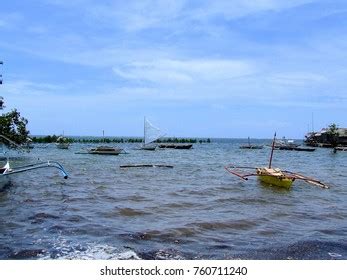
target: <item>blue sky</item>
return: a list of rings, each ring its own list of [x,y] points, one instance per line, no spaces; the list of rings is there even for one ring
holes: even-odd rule
[[[32,134],[60,134],[64,131],[65,135],[101,135],[104,129],[106,135],[119,136],[141,136],[143,129],[143,116],[147,117],[170,136],[199,137],[236,137],[271,138],[275,130],[279,136],[290,138],[302,138],[312,124],[312,114],[316,131],[334,122],[341,127],[347,127],[346,109],[347,105],[347,2],[331,0],[280,0],[164,1],[143,0],[139,1],[45,0],[2,0],[0,14],[0,59],[5,62],[0,68],[4,83],[0,88],[0,95],[4,97],[8,109],[16,107],[29,121],[29,128]]]

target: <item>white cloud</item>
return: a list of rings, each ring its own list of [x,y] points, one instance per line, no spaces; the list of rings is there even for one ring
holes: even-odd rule
[[[87,8],[87,14],[98,21],[107,21],[112,27],[116,23],[118,27],[122,28],[129,31],[136,31],[154,27],[162,26],[164,24],[180,17],[186,1],[182,0],[178,0],[174,1],[170,0],[144,0],[142,1],[128,1],[127,4],[114,2],[108,5],[101,5],[101,4],[89,6]]]
[[[107,3],[90,1],[90,0],[67,1],[57,0],[48,0],[49,3],[69,9],[74,8],[78,8],[84,12],[86,20],[99,24],[101,23],[106,24],[110,27],[114,27],[129,31],[138,31],[150,28],[161,28],[171,26],[177,26],[182,23],[187,26],[193,21],[199,21],[204,22],[215,17],[221,17],[227,20],[241,18],[253,14],[271,11],[276,12],[317,1],[318,0],[219,0],[213,1],[207,0],[199,1],[198,4],[187,0],[149,0],[135,1],[129,0],[125,2],[111,1]]]
[[[132,63],[119,67],[112,67],[115,74],[127,79],[143,80],[153,82],[160,84],[167,82],[190,83],[188,82],[215,81],[226,80],[247,75],[254,73],[255,67],[250,62],[238,60],[218,60],[214,59],[186,60],[164,59],[147,62],[138,62]]]
[[[58,91],[63,89],[63,87],[55,84],[41,83],[25,80],[9,80],[4,84],[2,85],[4,93],[10,95],[24,95],[36,97],[41,96],[57,93]]]
[[[292,72],[290,73],[277,73],[269,76],[268,78],[269,82],[270,82],[276,85],[289,86],[294,86],[294,87],[298,86],[300,87],[316,85],[328,82],[328,78],[320,74],[311,73],[303,72]]]

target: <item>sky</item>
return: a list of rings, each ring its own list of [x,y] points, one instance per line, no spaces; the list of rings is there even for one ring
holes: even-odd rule
[[[2,0],[0,12],[0,58],[4,63],[0,68],[3,79],[0,92],[7,106],[5,112],[16,107],[29,121],[28,127],[32,135],[58,134],[89,136],[101,136],[103,129],[108,136],[141,136],[143,132],[143,121],[144,115],[169,136],[183,137],[252,138],[271,138],[276,130],[278,136],[301,139],[308,131],[321,129],[334,122],[340,127],[347,127],[347,1],[327,0],[199,0],[143,0],[139,1],[47,0]]]

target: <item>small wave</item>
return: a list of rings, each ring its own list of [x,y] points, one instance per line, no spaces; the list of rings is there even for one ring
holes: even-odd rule
[[[341,254],[328,252],[329,256],[331,256],[333,258],[339,258],[343,256]]]
[[[59,217],[51,214],[45,213],[38,213],[31,217],[28,218],[31,219],[59,219]]]
[[[189,202],[171,202],[173,203],[169,203],[162,205],[160,205],[160,208],[165,207],[165,208],[182,209],[187,209],[197,207],[203,205],[205,205],[204,204]]]
[[[28,218],[28,219],[32,221],[31,223],[34,224],[40,224],[44,222],[45,220],[50,219],[59,219],[59,217],[51,214],[45,213],[39,213],[32,216]]]
[[[228,229],[245,230],[250,229],[258,225],[256,223],[252,221],[244,220],[235,220],[237,221],[221,222],[203,222],[190,224],[191,226],[195,226],[203,230],[219,230]]]
[[[139,202],[148,201],[149,199],[143,196],[139,195],[130,195],[132,196],[128,196],[126,199],[130,201]]]
[[[111,246],[105,245],[88,245],[86,249],[79,250],[75,249],[69,252],[65,252],[61,249],[60,253],[56,253],[54,259],[68,259],[73,260],[71,259],[84,260],[138,260],[142,259],[133,251],[129,250],[121,251],[117,248]]]
[[[150,214],[144,211],[138,210],[136,210],[132,208],[120,208],[118,211],[118,212],[120,216],[130,217],[139,216],[148,215]]]
[[[82,221],[86,219],[85,218],[79,215],[74,215],[67,217],[67,218],[66,220],[70,222],[77,223]]]
[[[139,252],[138,254],[141,259],[148,260],[182,260],[186,259],[184,257],[179,251],[171,249],[166,249],[168,250],[159,250],[144,252]]]
[[[136,242],[139,241],[160,241],[160,243],[179,244],[187,243],[190,241],[186,238],[192,237],[199,233],[197,229],[193,227],[182,227],[178,228],[174,228],[163,231],[153,230],[145,232],[140,232],[124,234],[120,234],[119,236],[126,241]]]
[[[8,259],[28,259],[37,258],[43,255],[46,251],[43,249],[23,249],[25,250],[21,250],[14,252],[13,252],[8,255]]]
[[[259,250],[253,251],[240,256],[243,259],[264,259],[283,260],[287,259],[302,260],[311,260],[320,259],[324,260],[333,259],[346,259],[347,253],[347,244],[344,242],[334,242],[312,241],[302,241],[286,246],[279,247],[265,248]]]
[[[12,254],[12,258],[16,257],[17,258],[25,259],[32,258],[49,260],[47,259],[76,260],[137,260],[141,259],[133,249],[128,247],[117,247],[106,244],[88,243],[77,243],[73,240],[72,242],[61,237],[58,237],[54,242],[49,244],[47,249],[43,249],[25,250],[19,251],[16,255]]]

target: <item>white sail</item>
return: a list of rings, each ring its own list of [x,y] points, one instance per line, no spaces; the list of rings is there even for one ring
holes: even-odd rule
[[[146,145],[155,141],[161,137],[163,136],[163,135],[159,128],[158,128],[153,125],[145,118],[144,121],[144,145]]]

